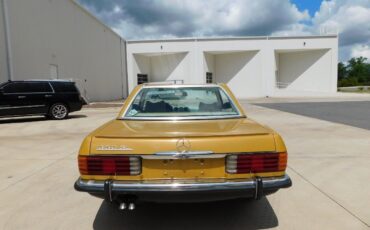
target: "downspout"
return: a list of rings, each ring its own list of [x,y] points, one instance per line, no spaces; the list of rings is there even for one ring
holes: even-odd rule
[[[6,55],[8,74],[7,72],[8,78],[8,80],[11,81],[14,79],[13,76],[13,66],[12,59],[11,44],[10,33],[9,22],[9,18],[7,4],[7,0],[2,0],[3,17],[4,23],[4,28],[6,47]]]
[[[129,93],[128,77],[127,59],[127,41],[123,39],[122,39],[124,42],[124,47],[125,47],[124,51],[124,55],[125,63],[124,61],[125,67],[125,75],[126,73],[125,81],[124,81],[126,85],[125,87],[126,91],[126,98],[128,97]]]
[[[122,49],[122,38],[119,38],[120,45],[119,43],[120,51],[120,59],[121,75],[121,82],[122,84],[121,83],[122,93],[121,97],[123,100],[124,96],[124,81],[123,68],[123,64]]]

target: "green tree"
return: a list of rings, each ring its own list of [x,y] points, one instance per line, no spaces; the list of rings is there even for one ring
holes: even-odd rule
[[[345,78],[346,76],[347,78],[348,71],[347,73],[347,68],[345,64],[341,62],[339,62],[338,65],[338,79],[339,81]]]
[[[356,57],[349,59],[348,64],[347,64],[340,62],[338,64],[338,86],[343,87],[349,86],[370,85],[370,63],[367,63],[367,58],[363,57]]]
[[[351,58],[348,62],[347,69],[348,67],[348,76],[351,78],[356,78],[359,84],[363,84],[367,82],[369,72],[368,71],[368,66],[367,62],[366,64],[367,58],[363,57],[359,57],[355,58]]]

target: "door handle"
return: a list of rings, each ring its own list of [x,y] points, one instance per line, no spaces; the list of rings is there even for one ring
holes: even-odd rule
[[[52,95],[45,95],[45,99],[46,98],[52,97]]]
[[[22,99],[26,98],[26,96],[18,96],[18,99]]]

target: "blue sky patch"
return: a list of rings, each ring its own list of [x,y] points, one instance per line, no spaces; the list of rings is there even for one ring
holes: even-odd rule
[[[311,17],[314,16],[315,12],[319,10],[322,0],[292,0],[292,1],[297,7],[300,11],[306,10],[306,9],[308,10]]]

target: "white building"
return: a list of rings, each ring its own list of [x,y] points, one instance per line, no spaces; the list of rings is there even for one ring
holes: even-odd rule
[[[239,98],[273,96],[279,95],[279,92],[291,92],[296,95],[301,95],[305,92],[336,92],[337,79],[338,36],[284,37],[258,37],[160,40],[142,41],[126,41],[79,5],[75,0],[0,0],[0,81],[34,79],[71,79],[76,81],[83,95],[91,101],[103,101],[124,98],[138,83],[138,78],[151,81],[181,80],[186,83],[205,83],[208,75],[208,81],[227,83]]]
[[[186,83],[207,83],[207,75],[209,81],[227,83],[238,98],[274,96],[285,90],[297,95],[306,92],[321,92],[325,93],[336,92],[337,86],[338,39],[336,35],[329,36],[279,37],[258,37],[190,39],[157,40],[143,41],[127,41],[127,58],[128,86],[130,92],[138,83],[138,78],[147,78],[149,82],[175,80],[180,80]]]
[[[91,101],[98,101],[119,99],[127,96],[127,85],[125,40],[108,27],[98,20],[73,0],[0,0],[0,82],[10,80],[41,79],[71,79],[76,81],[82,93]],[[7,59],[7,47],[9,47],[10,55]]]

